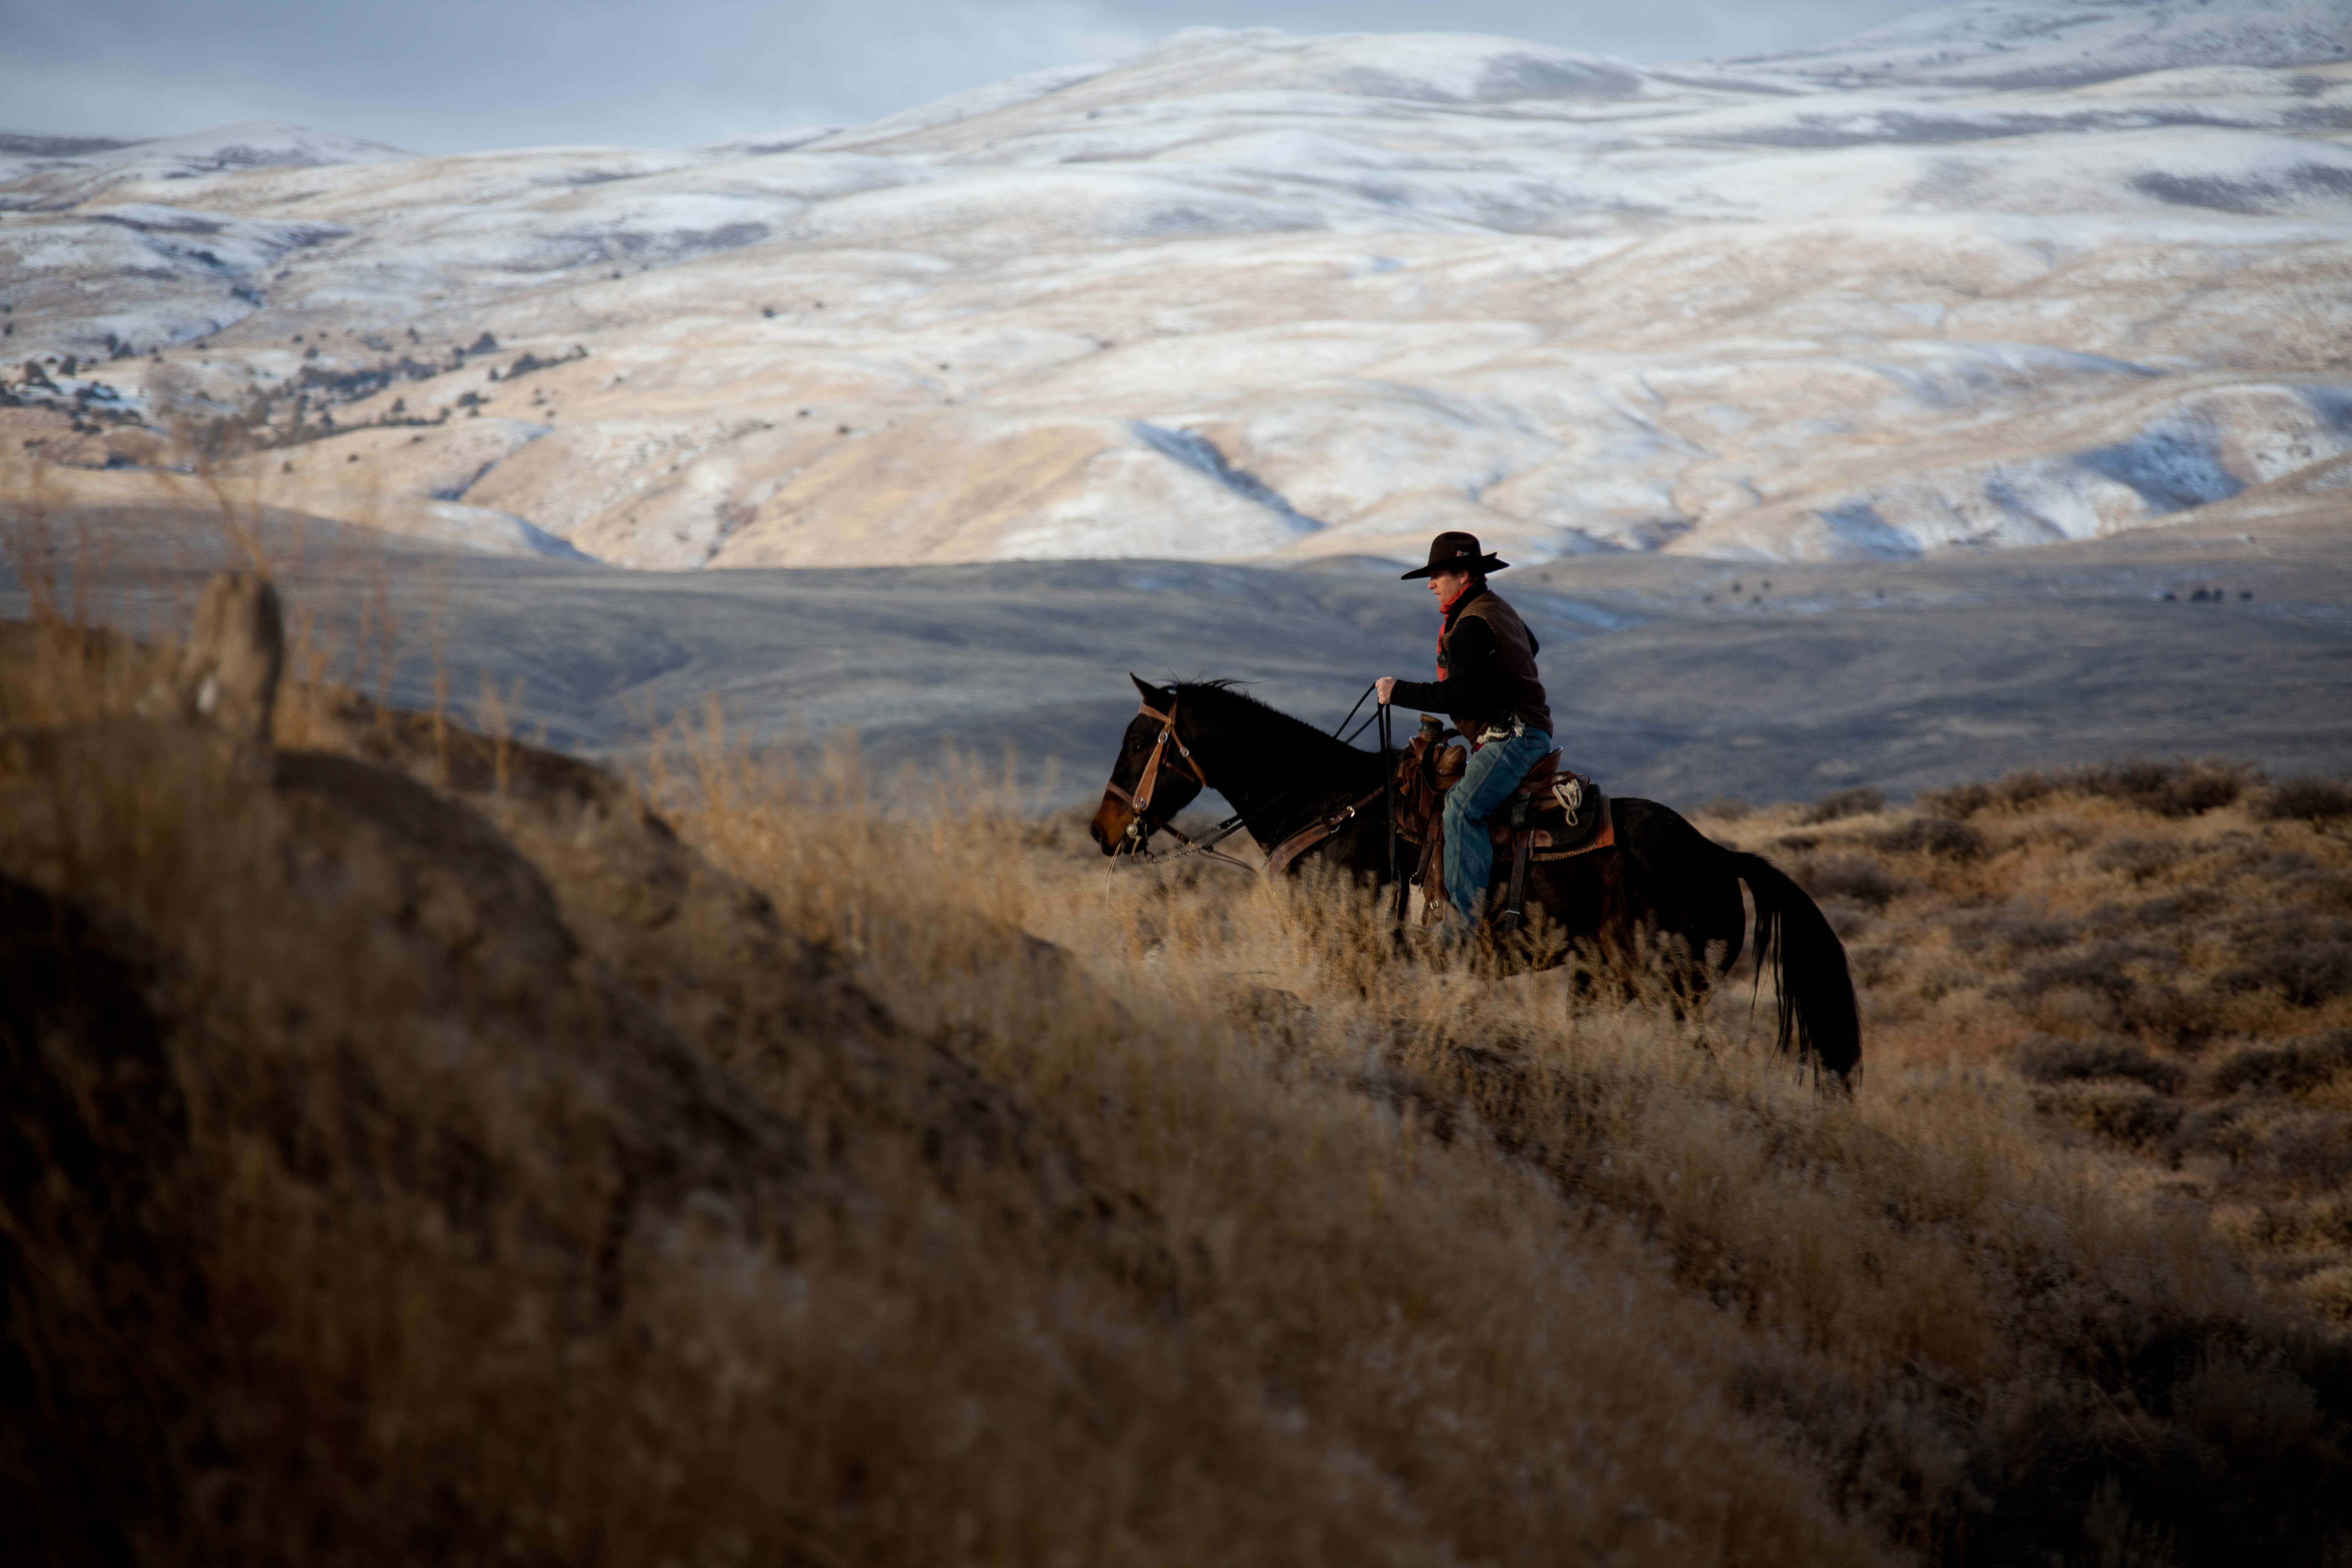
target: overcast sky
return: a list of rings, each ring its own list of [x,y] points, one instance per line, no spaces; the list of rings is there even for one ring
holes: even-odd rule
[[[1923,7],[1918,0],[0,0],[0,131],[131,137],[188,132],[247,120],[288,120],[435,153],[568,142],[690,147],[808,125],[852,123],[1034,68],[1118,58],[1186,26],[1276,26],[1295,32],[1450,30],[1496,33],[1651,62],[1753,53],[1817,44]]]

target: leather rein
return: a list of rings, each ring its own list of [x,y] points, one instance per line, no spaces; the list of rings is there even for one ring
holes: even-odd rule
[[[1107,793],[1126,803],[1151,830],[1165,831],[1186,847],[1183,853],[1201,855],[1271,879],[1281,875],[1299,856],[1333,836],[1364,807],[1383,795],[1386,783],[1359,800],[1297,830],[1272,847],[1262,868],[1214,847],[1215,844],[1245,823],[1246,813],[1229,818],[1209,839],[1199,842],[1152,813],[1150,808],[1164,758],[1171,769],[1181,767],[1202,788],[1213,788],[1198,763],[1175,731],[1177,703],[1173,700],[1165,713],[1146,702],[1139,705],[1139,714],[1160,721],[1161,727],[1133,793],[1113,782],[1106,783]]]

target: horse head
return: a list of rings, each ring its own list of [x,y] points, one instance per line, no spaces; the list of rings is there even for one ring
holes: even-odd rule
[[[1092,821],[1090,833],[1106,856],[1145,846],[1155,827],[1167,824],[1200,794],[1204,782],[1188,750],[1176,688],[1156,688],[1129,674],[1141,700],[1141,707],[1128,727],[1101,804]]]

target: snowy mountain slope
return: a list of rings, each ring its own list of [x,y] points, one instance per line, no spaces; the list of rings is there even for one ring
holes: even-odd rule
[[[1800,57],[1659,68],[1496,37],[1187,31],[1128,61],[1040,74],[850,130],[679,153],[555,147],[426,159],[280,128],[35,157],[0,167],[0,359],[148,351],[9,388],[21,402],[82,411],[42,449],[74,461],[127,460],[125,439],[92,432],[104,406],[242,421],[287,444],[245,465],[284,502],[351,518],[362,493],[490,509],[619,564],[672,567],[1122,556],[1416,558],[1434,527],[1471,527],[1524,559],[1612,549],[1778,559],[1874,557],[2089,537],[2180,514],[2352,447],[2352,73],[2340,5],[1979,0]],[[469,429],[487,417],[545,433],[474,467]]]
[[[390,146],[281,122],[249,122],[185,136],[125,142],[22,135],[0,135],[0,211],[62,211],[94,199],[118,185],[197,178],[224,172],[267,168],[310,167],[407,160],[411,155]]]
[[[2205,0],[1966,0],[1962,3],[1927,10],[1817,49],[1724,62],[1729,67],[1846,81],[1861,76],[1907,82],[1998,87],[2070,86],[2186,65],[2283,67],[2352,57],[2352,14],[2337,0],[2261,0],[2255,4],[2217,4]]]

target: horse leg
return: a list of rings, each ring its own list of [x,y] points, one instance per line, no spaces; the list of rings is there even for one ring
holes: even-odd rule
[[[1630,1004],[1641,1000],[1643,991],[1638,979],[1642,967],[1642,910],[1634,891],[1628,884],[1626,857],[1622,850],[1604,853],[1605,860],[1590,879],[1589,893],[1591,900],[1591,946],[1599,967],[1612,974],[1621,1000]]]
[[[1616,974],[1616,989],[1627,1003],[1647,1003],[1657,997],[1662,982],[1665,1005],[1675,1022],[1684,1024],[1700,1013],[1712,985],[1706,958],[1711,937],[1719,940],[1682,887],[1655,874],[1655,868],[1628,847],[1612,854],[1599,879],[1600,903],[1596,945],[1605,964]]]

